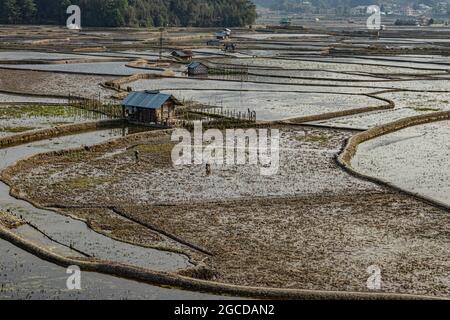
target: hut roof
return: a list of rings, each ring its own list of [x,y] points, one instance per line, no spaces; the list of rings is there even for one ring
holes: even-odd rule
[[[178,100],[171,96],[173,95],[160,93],[159,91],[150,91],[146,90],[146,91],[135,92],[131,92],[122,102],[122,106],[129,107],[133,107],[151,109],[159,109],[166,102],[171,99],[176,103],[174,104],[179,104]]]
[[[222,31],[220,32],[216,32],[215,35],[217,37],[227,37],[228,35],[226,32]]]
[[[172,53],[173,56],[184,57],[191,57],[193,56],[193,52],[189,50],[174,50]]]
[[[191,63],[187,66],[189,67],[187,68],[194,69],[202,65],[206,67],[207,67],[207,65],[203,63],[198,61],[195,61]]]

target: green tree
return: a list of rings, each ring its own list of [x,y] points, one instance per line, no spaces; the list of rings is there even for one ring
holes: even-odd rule
[[[4,21],[6,23],[18,23],[20,19],[20,8],[18,3],[17,0],[4,0],[2,13],[3,11]]]
[[[255,5],[249,0],[0,0],[1,11],[0,18],[1,23],[31,23],[64,24],[67,19],[66,8],[72,4],[80,5],[83,26],[104,26],[108,27],[127,26],[141,26],[145,27],[152,26],[198,26],[202,27],[219,26],[241,26],[254,23],[256,16]]]
[[[19,0],[18,3],[20,10],[20,15],[21,23],[33,23],[34,21],[35,16],[37,12],[37,8],[35,2],[32,0]]]

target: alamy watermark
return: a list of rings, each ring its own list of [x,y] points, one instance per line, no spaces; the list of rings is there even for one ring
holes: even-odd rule
[[[381,274],[381,268],[376,265],[372,265],[368,267],[366,271],[370,275],[368,279],[367,280],[367,288],[371,290],[380,290],[381,288],[382,281]]]
[[[276,175],[279,169],[279,160],[280,154],[279,150],[280,138],[280,133],[278,129],[229,129],[225,130],[225,136],[222,130],[216,129],[211,129],[204,131],[200,121],[195,121],[193,133],[185,129],[175,129],[172,135],[172,142],[180,142],[172,149],[172,161],[174,166],[201,165],[216,165],[220,166],[229,165],[258,165],[260,168],[260,174],[265,176]]]
[[[79,267],[75,265],[74,265],[67,267],[66,273],[71,275],[68,278],[66,282],[66,286],[68,290],[81,290],[81,271]]]
[[[367,14],[371,14],[368,18],[366,22],[366,25],[369,30],[381,30],[381,10],[379,6],[375,5],[371,5],[367,7]]]
[[[75,5],[71,5],[67,8],[66,13],[70,15],[67,20],[66,23],[67,28],[71,30],[80,30],[81,28],[81,10],[79,6]]]

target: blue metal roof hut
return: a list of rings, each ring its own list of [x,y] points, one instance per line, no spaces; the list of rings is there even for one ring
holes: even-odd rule
[[[171,95],[162,93],[158,91],[147,91],[132,92],[122,101],[123,117],[131,123],[141,124],[148,125],[146,124],[168,125],[174,118],[176,105],[180,105],[180,102]]]

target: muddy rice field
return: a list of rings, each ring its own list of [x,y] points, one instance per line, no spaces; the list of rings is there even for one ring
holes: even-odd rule
[[[214,29],[168,29],[164,35],[164,50],[159,61],[159,32],[150,30],[88,30],[73,34],[61,28],[49,27],[11,29],[0,25],[0,141],[57,127],[116,119],[94,103],[74,104],[72,100],[93,101],[104,106],[119,105],[129,90],[158,90],[172,95],[182,104],[183,116],[193,107],[220,110],[222,114],[256,112],[256,128],[279,130],[279,167],[274,175],[262,175],[258,164],[211,165],[209,173],[204,164],[173,166],[172,155],[175,145],[172,128],[137,128],[119,121],[112,127],[43,137],[0,146],[0,226],[12,234],[54,254],[93,262],[106,261],[216,283],[250,287],[346,292],[393,293],[450,298],[450,222],[449,175],[450,48],[441,33],[424,27],[422,37],[412,38],[410,31],[395,27],[376,39],[327,24],[300,30],[235,29],[231,39],[239,49],[232,53],[206,44]],[[87,273],[85,291],[74,293],[65,290],[65,269],[25,251],[4,239],[0,239],[0,299],[160,298],[225,298],[220,291],[206,294],[146,284],[93,272]],[[359,144],[346,169],[336,159],[352,137],[395,121],[431,117],[444,113],[446,121],[424,120],[377,136]],[[171,55],[173,49],[192,49],[194,61],[226,70],[246,70],[244,74],[227,73],[193,77],[187,75],[187,62],[174,59]],[[381,269],[382,287],[374,289],[367,286],[370,265]]]

